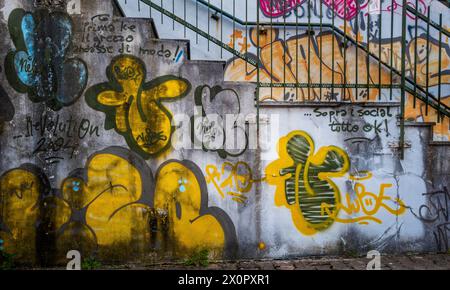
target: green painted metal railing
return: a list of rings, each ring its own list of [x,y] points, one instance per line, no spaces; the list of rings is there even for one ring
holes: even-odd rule
[[[211,0],[188,0],[195,2],[196,16],[195,25],[187,21],[186,8],[187,0],[177,0],[184,3],[184,15],[180,18],[175,12],[175,0],[172,0],[172,12],[164,8],[164,1],[150,0],[137,0],[138,4],[144,3],[152,9],[181,24],[184,28],[186,36],[186,28],[191,30],[208,41],[208,50],[210,41],[221,48],[221,56],[223,56],[222,49],[256,68],[257,74],[257,92],[262,88],[308,88],[308,100],[310,100],[310,89],[319,88],[322,92],[323,88],[331,88],[334,96],[334,89],[343,89],[344,99],[348,88],[356,89],[356,99],[358,99],[358,89],[366,89],[369,98],[369,89],[378,89],[381,101],[381,89],[389,89],[390,97],[392,101],[393,89],[401,89],[400,101],[401,105],[400,122],[400,147],[403,148],[406,98],[406,92],[414,96],[414,108],[418,99],[425,104],[426,116],[430,107],[438,112],[437,122],[441,122],[443,117],[450,117],[450,108],[442,102],[442,84],[441,75],[439,74],[437,97],[430,92],[429,75],[429,49],[426,50],[426,86],[419,85],[417,78],[417,54],[418,50],[417,39],[417,29],[415,28],[414,63],[414,73],[411,77],[406,74],[413,69],[406,67],[407,44],[406,40],[407,24],[407,12],[415,17],[414,22],[416,28],[419,20],[425,23],[427,29],[426,38],[426,46],[430,48],[430,29],[436,30],[439,35],[439,71],[442,71],[442,36],[450,37],[450,32],[442,26],[442,13],[439,18],[439,23],[434,22],[430,16],[430,9],[427,9],[427,16],[423,14],[410,5],[411,1],[402,0],[402,6],[401,69],[396,68],[393,64],[393,52],[394,9],[390,9],[391,20],[390,25],[390,58],[388,62],[382,60],[382,23],[383,17],[378,16],[378,35],[370,35],[370,28],[367,26],[367,41],[365,45],[347,34],[347,24],[342,31],[335,26],[335,10],[332,8],[331,23],[323,23],[323,12],[322,1],[320,1],[320,22],[311,22],[311,0],[306,0],[307,10],[307,22],[300,22],[297,16],[295,22],[287,22],[285,16],[282,22],[274,22],[272,18],[264,22],[260,21],[260,1],[256,0],[257,6],[256,21],[248,21],[248,0],[245,0],[245,20],[236,17],[236,0],[233,0],[233,15],[223,10],[223,0],[220,0],[221,7],[217,7],[211,4]],[[284,66],[283,82],[261,82],[260,73],[261,66],[260,59],[260,49],[257,49],[257,60],[249,56],[247,45],[244,54],[234,48],[236,42],[233,35],[233,47],[225,43],[223,39],[223,28],[224,18],[231,22],[235,32],[236,24],[245,28],[246,36],[248,40],[248,28],[255,28],[259,31],[274,27],[284,30],[284,39],[286,39],[286,28],[295,29],[297,36],[299,27],[311,32],[320,28],[320,34],[325,29],[340,37],[343,47],[347,48],[350,44],[356,47],[356,67],[358,67],[358,52],[365,54],[367,71],[367,79],[365,84],[358,83],[358,69],[356,69],[356,83],[351,84],[346,81],[347,65],[343,66],[343,71],[345,83],[335,83],[333,72],[331,83],[322,83],[322,63],[320,63],[320,80],[318,84],[311,81],[310,59],[310,41],[308,41],[308,82],[298,82],[298,60],[297,65],[295,83],[286,82],[286,66]],[[199,4],[208,10],[208,22],[207,31],[202,30],[199,26],[199,19],[198,14]],[[378,63],[378,84],[372,83],[369,77],[370,59]],[[220,19],[220,39],[211,35],[210,26],[210,18]],[[381,78],[382,68],[390,72],[390,84],[382,84]],[[371,51],[369,44],[378,44],[378,54]],[[332,63],[331,71],[335,71],[334,53],[331,53]],[[371,14],[367,13],[366,25],[371,24]],[[401,78],[399,84],[393,82],[394,75]],[[343,52],[344,63],[347,63],[347,53],[345,48]],[[260,43],[261,33],[257,33],[257,48]],[[344,19],[347,12],[346,1],[344,1]],[[322,45],[320,45],[320,54],[319,58],[322,59]],[[259,96],[256,100],[259,113]],[[415,7],[418,7],[419,1],[415,0]],[[356,26],[358,26],[359,17],[356,17]],[[359,1],[355,1],[359,11]],[[334,52],[334,40],[331,45]],[[244,0],[238,0],[242,5]],[[371,36],[376,39],[370,41]],[[273,72],[272,66],[269,72]],[[286,50],[283,56],[286,57]]]
[[[348,89],[352,88],[361,89],[398,89],[405,88],[405,91],[424,102],[428,106],[432,107],[438,111],[444,116],[450,117],[450,108],[441,102],[439,96],[437,97],[430,93],[427,89],[417,85],[416,80],[405,75],[405,80],[404,84],[372,84],[368,82],[365,84],[338,84],[314,83],[310,82],[306,83],[269,83],[257,82],[259,87],[288,88],[343,88]],[[334,24],[310,22],[310,17],[308,17],[308,23],[289,23],[285,21],[282,23],[256,21],[256,22],[246,21],[242,20],[205,0],[192,0],[206,7],[215,13],[217,18],[219,14],[221,19],[226,18],[235,24],[247,27],[282,27],[307,28],[311,29],[319,27],[322,29],[329,29],[344,39],[345,45],[351,44],[354,45],[364,52],[367,56],[378,62],[380,66],[388,69],[393,74],[402,78],[402,71],[398,70],[382,60],[379,56],[372,52],[365,46],[348,35],[346,31],[336,28]],[[186,21],[186,16],[182,18],[178,16],[172,11],[163,8],[163,1],[158,4],[150,0],[138,0],[171,19],[177,22],[220,47],[224,50],[258,68],[259,63],[253,59],[248,57],[246,53],[242,53],[224,43],[223,39],[219,39],[214,37],[208,32],[199,29],[198,22],[194,25]],[[412,7],[405,5],[406,10],[401,14],[406,15],[406,11],[418,15],[418,18],[424,20],[432,27],[438,29],[440,33],[446,36],[450,33],[440,25],[430,20],[430,18],[423,15]],[[210,18],[214,15],[210,13]],[[183,0],[185,4],[187,0]],[[334,14],[332,19],[334,21]]]

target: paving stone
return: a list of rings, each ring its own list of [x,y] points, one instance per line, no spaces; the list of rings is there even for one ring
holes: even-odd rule
[[[352,269],[357,270],[366,270],[367,268],[367,263],[369,262],[365,261],[363,262],[362,260],[356,259],[351,259],[353,260],[349,260],[348,264]]]
[[[206,268],[209,270],[221,270],[223,266],[222,264],[211,264]]]
[[[259,270],[258,264],[256,262],[250,261],[252,262],[239,262],[238,267],[241,270]]]
[[[350,270],[353,268],[344,261],[334,260],[336,261],[330,261],[331,269],[332,270]]]
[[[295,270],[295,266],[293,265],[283,265],[279,267],[278,266],[277,270]]]
[[[275,270],[275,268],[272,262],[260,262],[259,264],[258,262],[260,270]]]
[[[295,266],[296,270],[316,270],[316,268],[309,263],[304,261],[297,261],[293,262],[294,266]]]

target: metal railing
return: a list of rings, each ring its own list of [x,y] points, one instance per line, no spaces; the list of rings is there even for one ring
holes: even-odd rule
[[[220,47],[220,55],[223,56],[223,50],[232,55],[232,66],[238,58],[245,62],[245,73],[249,67],[256,72],[256,78],[252,80],[257,84],[256,103],[259,111],[261,100],[260,91],[264,88],[270,88],[271,99],[273,89],[282,88],[284,97],[287,90],[295,90],[295,103],[305,103],[323,101],[324,89],[334,98],[336,90],[340,92],[341,99],[345,101],[351,99],[358,102],[381,101],[388,90],[389,100],[393,100],[394,90],[400,90],[400,147],[403,148],[404,136],[405,108],[408,99],[412,97],[414,109],[418,99],[425,104],[425,114],[428,115],[430,107],[437,111],[436,122],[440,122],[446,117],[450,117],[450,110],[447,104],[443,102],[443,94],[449,91],[442,79],[444,53],[449,51],[447,43],[443,42],[443,37],[449,37],[450,33],[444,26],[441,12],[438,22],[432,20],[429,7],[421,7],[419,0],[403,1],[401,6],[394,0],[389,3],[379,3],[379,14],[361,13],[360,1],[348,0],[316,1],[314,7],[311,0],[287,0],[281,1],[265,0],[227,0],[228,8],[232,13],[226,11],[223,0],[136,0],[139,10],[142,3],[150,7],[149,18],[153,10],[173,20],[173,30],[176,22],[184,26],[184,36],[187,28],[196,34],[197,44],[199,36],[207,40],[207,48],[212,43]],[[246,42],[250,38],[256,49],[256,55],[250,51],[247,42],[243,50],[236,50],[236,36],[235,32],[237,27],[245,31]],[[331,33],[331,60],[325,61],[323,51],[323,37],[316,44],[312,38]],[[304,30],[308,41],[306,51],[303,46],[299,47],[299,38],[290,39],[290,51],[287,46],[287,31],[297,37],[300,29]],[[224,25],[230,26],[233,31],[231,45],[226,43],[223,36]],[[400,37],[394,40],[394,32],[398,18],[394,15],[401,15],[401,26]],[[281,13],[283,9],[286,13],[281,20],[265,15],[275,11]],[[235,5],[239,2],[241,14],[245,1],[245,19],[238,18]],[[348,27],[348,12],[356,10],[357,14],[351,22],[353,27]],[[295,11],[306,5],[305,17],[298,17]],[[211,30],[211,19],[215,19],[221,32]],[[387,21],[389,29],[387,33],[383,33],[383,21]],[[249,11],[249,4],[256,2],[256,11]],[[180,4],[182,12],[176,14],[175,3]],[[365,34],[361,34],[360,23],[365,22]],[[400,48],[400,57],[394,53],[394,45]],[[319,68],[311,74],[312,61]],[[307,69],[306,75],[300,73],[299,65]],[[325,77],[325,70],[331,70],[331,79]],[[207,19],[198,17],[200,13],[207,13]],[[426,29],[424,34],[418,34],[419,27]],[[191,5],[190,12],[196,15],[188,15],[187,4]],[[407,32],[412,30],[409,41],[406,40]],[[272,39],[275,29],[279,40]],[[260,16],[263,3],[266,14]],[[304,91],[303,98],[299,100],[299,91]],[[207,29],[199,20],[207,21]],[[340,51],[342,55],[335,57],[335,51]],[[352,67],[346,64],[353,61],[356,66]],[[327,21],[324,21],[324,13],[328,13]],[[220,7],[214,5],[210,2],[220,3]],[[378,100],[373,98],[374,93],[378,95]],[[388,41],[382,40],[386,34]],[[360,75],[365,73],[365,81]],[[343,28],[339,28],[338,24],[343,24]],[[273,58],[278,52],[278,59]],[[361,65],[366,71],[360,70]],[[356,5],[349,8],[352,3]]]

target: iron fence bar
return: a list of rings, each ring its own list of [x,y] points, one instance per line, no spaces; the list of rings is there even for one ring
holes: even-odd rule
[[[381,11],[383,11],[382,8],[383,1],[380,1],[379,22],[379,27],[378,52],[378,56],[381,61],[382,57],[381,55],[382,51],[382,48],[381,50],[382,44],[381,40],[382,38],[382,26],[383,28],[382,21],[382,15]],[[382,63],[378,62],[378,80],[380,87],[378,91],[379,91],[378,99],[381,100],[382,98],[381,78],[381,64]]]
[[[343,68],[344,82],[347,83],[347,71],[346,73],[347,63],[347,23],[346,19],[347,15],[347,1],[344,1],[344,50],[343,48],[344,53],[344,57],[343,64],[344,62]],[[347,90],[348,89],[344,88],[343,97],[344,100],[346,100],[346,96]]]
[[[391,37],[390,42],[390,82],[392,85],[393,81],[393,72],[392,68],[394,67],[393,58],[394,52],[393,47],[394,29],[394,9],[391,9],[391,13],[390,14],[391,18],[390,29],[390,33]],[[394,99],[393,98],[393,91],[391,86],[390,90],[389,95],[390,93],[390,100]]]
[[[400,134],[399,139],[400,155],[400,159],[403,160],[405,155],[404,153],[405,133],[405,119],[404,121],[405,113],[405,96],[406,74],[406,70],[405,72],[406,64],[405,65],[406,57],[406,11],[407,0],[403,0],[402,15],[402,45],[401,52],[402,50],[401,61],[401,95],[400,118]],[[428,102],[428,97],[427,100]]]
[[[370,13],[367,13],[367,29],[366,33],[367,41],[366,39],[367,44],[367,48],[366,53],[367,53],[366,58],[366,74],[367,94],[367,100],[371,99],[370,98],[370,91],[369,87],[370,81]]]
[[[259,137],[260,121],[259,123],[260,115],[260,70],[259,65],[260,64],[256,65],[257,74],[256,95],[256,107],[257,112],[256,114],[257,134],[258,138],[257,138],[259,141]],[[259,61],[261,52],[260,49],[260,28],[259,23],[260,17],[259,13],[260,9],[260,3],[261,2],[257,1],[257,13],[256,11],[257,17],[257,29],[256,34],[257,32],[257,58]]]
[[[355,50],[355,83],[358,83],[358,53],[359,49],[357,47]],[[359,15],[357,15],[356,18],[356,40],[358,43],[359,25]],[[358,88],[356,88],[355,91],[355,99],[358,100]],[[357,11],[359,11],[360,5],[359,6],[359,1],[356,1],[357,9]],[[322,1],[321,2],[322,4]],[[392,85],[392,82],[391,83]]]
[[[332,96],[335,97],[334,93],[335,77],[334,79],[335,65],[334,53],[335,51],[335,32],[336,31],[332,30],[332,54],[331,52],[332,60],[332,89],[331,87],[332,92]],[[332,25],[334,28],[335,24],[335,4],[335,0],[332,0]]]
[[[438,105],[437,122],[439,123],[441,120],[440,108],[441,104],[441,84],[442,86],[441,79],[441,73],[439,73],[438,76]],[[438,71],[441,72],[442,68],[442,32],[439,32],[439,46],[438,67]],[[439,24],[442,28],[442,13],[440,13],[439,18]]]
[[[319,82],[322,83],[322,62],[323,58],[322,49],[323,46],[322,37],[320,37],[320,52],[319,50],[320,65]],[[320,2],[320,26],[319,31],[320,29],[320,35],[322,35],[323,30],[322,26],[323,22],[323,14],[322,16],[323,10],[323,4],[321,0]],[[321,102],[322,98],[322,87],[320,87],[319,96],[320,96],[319,99]],[[358,27],[358,24],[357,25]]]
[[[430,34],[430,24],[431,23],[427,22],[427,33],[426,38],[427,36],[426,43],[426,85],[426,89],[428,95],[429,89],[429,61],[430,37],[429,32]],[[425,114],[425,116],[428,116],[428,103],[426,103]],[[430,9],[428,9],[427,13],[428,15],[428,19],[430,16]]]
[[[418,50],[417,45],[418,30],[416,29],[415,28],[414,53],[414,77],[413,75],[414,81],[414,91],[416,94],[417,90],[417,48]],[[416,108],[416,104],[417,100],[416,95],[414,97],[413,106],[414,110]],[[417,29],[418,25],[418,17],[415,17],[415,26]],[[418,4],[418,0],[416,0],[416,8]]]

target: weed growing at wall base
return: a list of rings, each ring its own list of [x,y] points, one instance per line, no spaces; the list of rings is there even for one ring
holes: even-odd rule
[[[187,266],[198,266],[207,267],[209,264],[209,250],[207,249],[202,249],[198,251],[193,253],[190,257],[185,260],[184,264]]]

